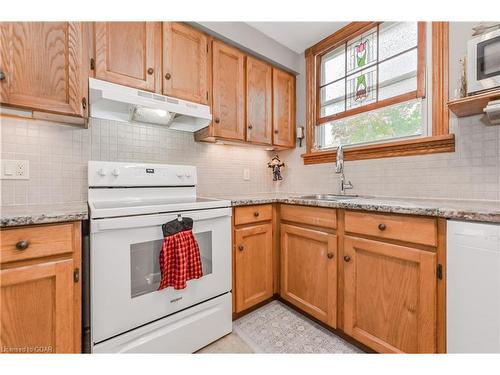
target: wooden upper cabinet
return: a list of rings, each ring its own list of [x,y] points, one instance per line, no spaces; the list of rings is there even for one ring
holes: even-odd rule
[[[281,297],[318,319],[335,328],[337,324],[337,238],[334,234],[287,224],[281,224],[281,293]]]
[[[346,236],[344,240],[344,327],[345,333],[375,350],[384,353],[435,353],[437,340],[436,335],[436,253],[375,241]]]
[[[247,56],[246,61],[246,140],[253,143],[272,144],[272,67],[264,62]]]
[[[0,351],[15,353],[17,349],[27,348],[35,353],[74,353],[74,326],[80,322],[74,322],[74,297],[75,289],[73,279],[74,264],[72,259],[64,260],[24,266],[0,271],[1,298],[0,313],[1,322],[0,341]]]
[[[296,98],[295,89],[295,76],[277,68],[273,68],[273,144],[277,146],[288,147],[292,148],[295,147],[295,129],[296,125],[295,102]]]
[[[161,39],[161,22],[96,22],[94,26],[95,34],[95,78],[143,90],[161,93],[161,60],[162,56]]]
[[[208,39],[207,35],[191,27],[181,23],[171,22],[163,22],[163,94],[175,97],[208,105]]]
[[[213,53],[213,101],[212,105],[213,117],[213,132],[214,136],[227,139],[244,140],[245,134],[245,109],[244,60],[245,56],[242,52],[219,41],[214,40],[212,49]]]
[[[0,27],[0,68],[3,78],[0,82],[0,102],[3,104],[66,115],[87,117],[89,57],[88,45],[87,24],[79,22],[1,22]]]
[[[235,278],[236,312],[240,312],[273,296],[273,254],[272,231],[272,223],[268,223],[241,228],[235,230]]]

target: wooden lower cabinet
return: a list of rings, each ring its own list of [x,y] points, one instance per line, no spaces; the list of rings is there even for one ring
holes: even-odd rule
[[[280,228],[281,238],[281,297],[323,322],[335,328],[337,324],[337,238],[335,234],[288,224],[281,224]]]
[[[381,353],[436,353],[436,299],[436,252],[354,237],[346,236],[344,240],[344,300],[343,304],[344,314],[344,332],[355,339]]]
[[[249,308],[273,296],[273,239],[272,222],[258,224],[236,229],[235,232],[235,249],[234,253],[235,271],[235,284],[234,289],[236,305],[235,312],[240,312]]]
[[[80,271],[81,245],[81,222],[68,223],[41,225],[2,229],[0,233],[1,238],[0,245],[0,353],[81,353],[81,294]]]
[[[2,331],[0,337],[0,351],[6,353],[69,353],[73,352],[73,332],[75,323],[73,317],[73,296],[74,292],[73,283],[73,259],[49,262],[14,268],[0,271],[1,299],[2,303],[0,310]]]

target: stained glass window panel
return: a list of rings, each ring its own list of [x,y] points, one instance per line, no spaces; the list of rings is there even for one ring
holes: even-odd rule
[[[385,99],[416,90],[417,88],[417,50],[413,48],[413,50],[383,62],[379,66],[379,100]]]
[[[416,47],[418,42],[418,22],[385,22],[379,25],[379,61],[382,61],[388,58],[412,48]]]
[[[357,70],[362,69],[376,62],[377,58],[377,29],[375,28],[352,41],[347,46],[347,75]]]
[[[321,108],[321,116],[326,116],[335,114],[341,112],[345,111],[345,80],[344,79],[332,83],[320,89],[320,96],[322,105]]]
[[[321,85],[332,82],[336,80],[345,76],[345,47],[343,44],[342,46],[330,52],[322,57],[321,80]]]
[[[347,109],[349,109],[372,103],[376,101],[376,96],[377,74],[376,66],[361,71],[348,77],[347,84]]]

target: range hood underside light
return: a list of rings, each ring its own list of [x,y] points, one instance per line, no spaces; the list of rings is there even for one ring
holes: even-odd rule
[[[165,110],[149,108],[145,107],[136,106],[132,108],[130,116],[130,121],[162,125],[165,126],[169,126],[175,118],[175,114],[172,113]]]

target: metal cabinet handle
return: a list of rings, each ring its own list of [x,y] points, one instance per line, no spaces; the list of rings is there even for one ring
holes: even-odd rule
[[[239,245],[238,248],[239,251],[243,251],[244,249],[243,245]]]
[[[254,216],[257,217],[261,214],[257,211],[255,213],[254,211]]]
[[[18,242],[17,242],[15,246],[16,246],[16,249],[21,250],[26,250],[29,246],[29,241],[27,240],[22,240]]]
[[[170,80],[171,76],[171,74],[170,73],[166,73],[165,75],[165,79],[168,80]]]
[[[345,262],[349,262],[351,260],[350,256],[346,256],[348,255],[344,256],[344,260]]]
[[[6,76],[4,72],[2,71],[0,71],[0,81],[1,81],[5,80]]]
[[[151,75],[154,73],[154,69],[152,68],[148,68],[147,71],[148,74]]]
[[[378,225],[378,229],[381,231],[384,231],[386,229],[386,225],[382,223]]]
[[[332,259],[334,256],[334,254],[330,252],[328,253],[327,254],[328,259]]]

